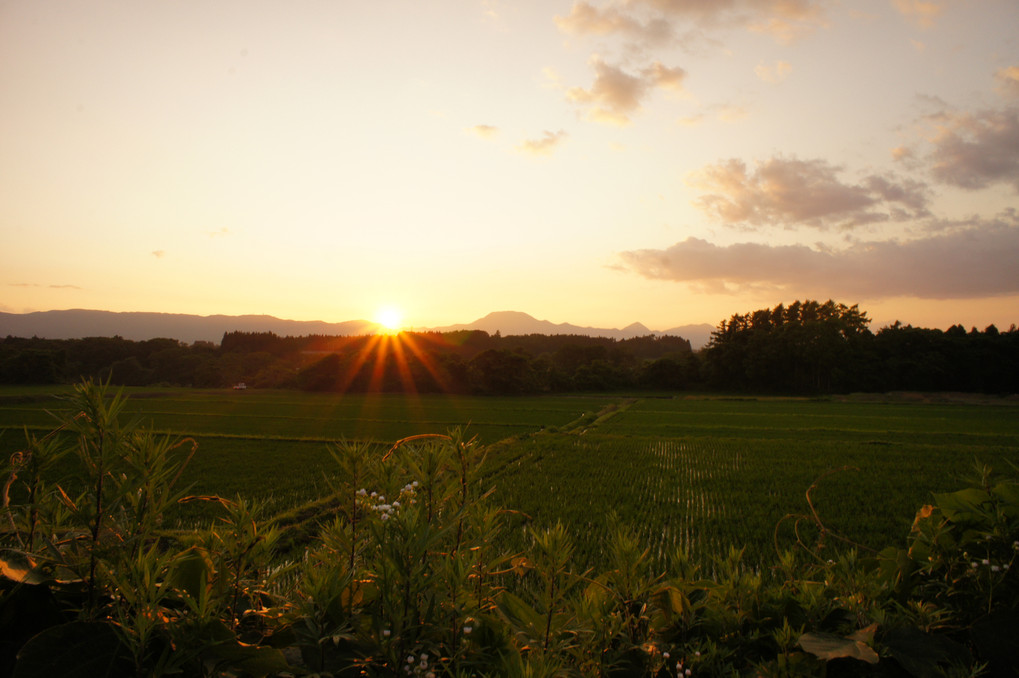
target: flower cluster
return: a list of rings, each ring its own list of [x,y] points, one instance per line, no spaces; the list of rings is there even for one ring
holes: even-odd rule
[[[691,677],[693,672],[691,667],[685,665],[684,661],[680,660],[676,662],[675,668],[677,676]],[[664,659],[669,659],[671,655],[667,652],[663,652]],[[698,651],[694,653],[694,657],[700,657],[701,653]]]
[[[365,488],[361,488],[355,493],[370,510],[378,513],[380,517],[383,521],[388,520],[395,515],[401,507],[401,501],[398,499],[388,503],[385,496],[374,491],[369,493]],[[409,499],[410,503],[414,503],[414,495],[419,484],[417,480],[404,486],[401,490],[400,495],[405,501]]]
[[[403,669],[405,674],[409,676],[420,676],[423,678],[435,678],[435,674],[429,661],[430,657],[427,653],[422,653],[417,656],[413,654],[407,656]]]
[[[989,559],[983,559],[980,561],[972,561],[970,565],[972,569],[979,569],[981,566],[989,568],[991,572],[995,572],[1006,571],[1010,569],[1010,563],[1005,563],[1004,565],[992,564]]]

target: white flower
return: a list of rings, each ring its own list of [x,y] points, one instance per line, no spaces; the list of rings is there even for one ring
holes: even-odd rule
[[[469,634],[473,631],[472,627],[468,626],[464,626],[463,629],[463,633],[465,634]]]
[[[378,496],[378,501],[381,502],[385,502],[386,500],[385,496],[381,495]]]
[[[357,496],[362,496],[362,497],[367,495],[367,490],[363,488],[361,488],[356,492]]]
[[[395,501],[392,503],[392,507],[397,508],[401,507],[400,506],[400,502],[399,501]]]
[[[971,562],[971,566],[974,570],[975,569],[980,565],[978,563],[974,561],[975,562]]]
[[[390,517],[391,516],[387,513],[382,513],[381,515],[381,519],[384,520],[388,520]]]
[[[988,559],[984,559],[981,561],[984,566],[989,565],[989,561]]]
[[[419,482],[415,480],[411,484],[413,488],[417,488],[419,486]]]
[[[413,664],[415,660],[415,658],[413,655],[409,655],[406,660],[407,663],[409,664]]]
[[[389,629],[384,629],[382,632],[383,636],[385,637],[389,637],[391,634],[391,630]]]
[[[663,652],[663,658],[665,659],[669,659],[671,655],[670,654],[668,651],[664,651],[666,652]]]
[[[692,670],[688,668],[684,671],[684,675],[687,676],[691,676],[692,674]]]
[[[423,653],[420,655],[420,659],[422,662],[426,662],[428,658],[429,655],[425,653]]]

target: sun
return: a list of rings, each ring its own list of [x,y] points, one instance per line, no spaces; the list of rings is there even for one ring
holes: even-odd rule
[[[378,309],[373,320],[388,332],[394,334],[400,332],[402,328],[403,314],[399,308],[392,306],[385,306]]]

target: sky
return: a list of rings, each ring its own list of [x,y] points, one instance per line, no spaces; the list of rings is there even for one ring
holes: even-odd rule
[[[545,320],[619,328],[638,321],[657,331],[810,298],[859,305],[878,327],[897,321],[922,327],[1008,327],[1019,319],[1019,4],[1013,0],[294,0],[0,0],[0,311],[16,313],[75,308],[200,314],[266,314],[302,320],[374,319],[384,307],[399,309],[407,326],[427,327],[472,321],[492,311],[517,310]]]

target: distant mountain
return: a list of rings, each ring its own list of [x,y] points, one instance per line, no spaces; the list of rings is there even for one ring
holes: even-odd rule
[[[137,312],[116,312],[77,309],[21,314],[0,313],[0,336],[38,337],[53,339],[66,339],[99,336],[118,336],[132,340],[145,340],[155,338],[172,338],[188,343],[199,341],[220,342],[225,333],[234,331],[255,332],[272,332],[280,336],[325,335],[362,335],[376,332],[379,326],[373,322],[358,320],[336,323],[288,320],[266,315],[248,315],[236,316],[220,315],[204,316],[180,314]]]
[[[272,332],[280,336],[329,335],[363,335],[377,332],[380,325],[363,319],[337,323],[289,320],[266,315],[248,315],[236,316],[220,315],[204,316],[180,314],[137,312],[116,312],[76,309],[19,314],[0,313],[0,336],[37,337],[53,339],[66,339],[96,336],[118,336],[137,341],[155,338],[172,338],[188,343],[207,341],[219,343],[226,332]],[[554,335],[574,334],[622,339],[652,335],[680,336],[690,341],[693,348],[698,349],[706,345],[713,327],[707,324],[682,326],[662,331],[652,331],[642,324],[634,323],[622,329],[605,329],[539,320],[523,312],[504,311],[491,313],[471,323],[431,328],[414,328],[424,331],[482,330],[490,334],[515,335],[537,334]]]
[[[555,323],[545,320],[538,320],[526,313],[514,311],[503,311],[491,313],[471,323],[429,328],[433,331],[481,330],[493,334],[498,331],[504,336],[511,335],[541,334],[548,335],[583,335],[622,339],[652,335],[662,335],[679,336],[690,341],[692,348],[699,349],[707,344],[714,327],[706,324],[680,326],[663,331],[653,331],[640,323],[634,323],[622,329],[609,329],[578,326],[567,323]]]

